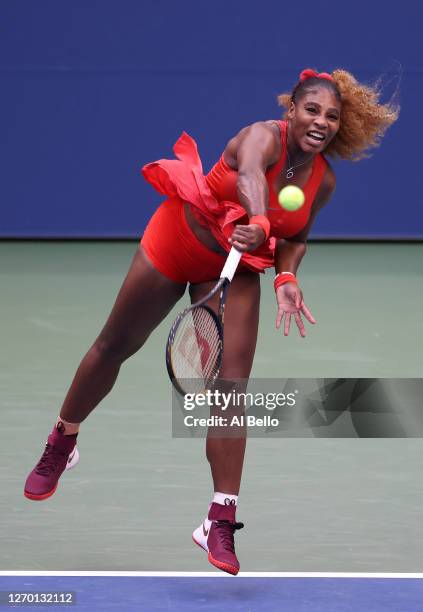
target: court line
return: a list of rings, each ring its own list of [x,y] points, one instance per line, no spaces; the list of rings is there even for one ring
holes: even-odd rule
[[[213,578],[234,578],[223,573],[212,572],[158,571],[51,571],[29,570],[7,570],[5,571],[0,571],[0,576],[50,576],[103,577],[166,577]],[[246,578],[343,578],[394,579],[423,579],[423,573],[371,573],[349,572],[240,572],[237,577]]]

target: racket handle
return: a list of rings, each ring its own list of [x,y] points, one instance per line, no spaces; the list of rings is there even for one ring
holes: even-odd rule
[[[237,268],[242,255],[243,254],[234,247],[232,247],[227,258],[224,266],[221,273],[220,278],[226,278],[231,282]]]

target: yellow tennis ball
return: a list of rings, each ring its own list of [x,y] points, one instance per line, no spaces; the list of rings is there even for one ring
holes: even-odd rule
[[[297,210],[304,204],[305,198],[303,191],[298,187],[294,185],[288,185],[281,190],[278,196],[278,200],[281,207],[288,211],[292,212]]]

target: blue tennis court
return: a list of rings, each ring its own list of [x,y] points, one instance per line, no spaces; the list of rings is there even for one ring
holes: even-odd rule
[[[412,612],[423,609],[423,582],[421,574],[315,574],[241,573],[237,579],[206,573],[170,572],[156,573],[101,574],[79,572],[74,575],[37,575],[1,576],[0,581],[1,591],[23,593],[46,592],[59,592],[72,593],[75,609],[79,611],[114,609],[124,611],[139,610],[149,612],[172,610],[194,611],[229,610],[236,612],[286,611],[293,612],[345,612],[363,610],[375,612],[402,611]],[[39,605],[25,605],[26,610],[50,609],[59,610],[70,605]],[[17,604],[6,607],[19,608]]]

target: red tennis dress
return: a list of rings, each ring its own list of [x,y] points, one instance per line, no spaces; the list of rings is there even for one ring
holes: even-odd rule
[[[224,261],[222,256],[210,250],[197,239],[186,222],[183,204],[189,202],[192,213],[201,224],[207,226],[217,241],[227,252],[231,249],[228,240],[237,224],[248,224],[248,215],[238,200],[236,185],[237,171],[228,166],[222,155],[206,177],[203,173],[202,165],[195,141],[184,132],[173,147],[177,160],[162,159],[145,165],[141,171],[146,180],[168,198],[153,215],[143,235],[141,243],[147,255],[157,269],[173,281],[183,283],[188,282],[195,283],[218,278]],[[254,252],[242,254],[241,265],[253,271],[260,272],[274,265],[274,255],[275,239],[292,237],[304,228],[309,219],[313,202],[326,170],[327,162],[321,154],[315,155],[311,175],[303,189],[305,196],[305,204],[295,212],[284,211],[279,205],[277,199],[277,181],[286,161],[286,149],[287,125],[285,121],[278,121],[281,135],[281,158],[265,172],[269,190],[269,201],[268,216],[270,223],[270,237]]]

